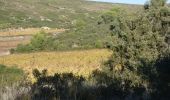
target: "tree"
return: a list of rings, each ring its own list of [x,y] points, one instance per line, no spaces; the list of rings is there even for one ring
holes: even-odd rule
[[[167,1],[168,0],[150,0],[150,3],[152,7],[160,9],[159,8],[166,5]]]
[[[104,24],[110,24],[110,27],[109,27],[111,35],[112,40],[108,42],[109,47],[108,45],[107,47],[113,51],[113,54],[111,58],[107,64],[108,68],[104,68],[107,74],[114,79],[119,79],[120,81],[119,85],[120,84],[124,84],[122,88],[133,90],[136,87],[144,87],[147,92],[149,92],[148,90],[149,86],[149,82],[151,78],[154,74],[151,72],[154,72],[155,68],[154,69],[154,64],[157,60],[157,58],[168,50],[168,46],[166,42],[165,41],[165,37],[168,32],[165,30],[169,27],[164,25],[165,22],[168,23],[168,21],[164,21],[163,18],[168,18],[168,14],[169,10],[166,6],[166,1],[164,0],[151,0],[148,6],[150,6],[145,11],[141,13],[139,12],[132,16],[128,13],[119,13],[118,16],[115,16],[110,19],[112,17],[105,17],[104,22],[108,22]],[[116,66],[122,67],[121,70],[116,70],[119,69],[121,69]],[[107,19],[105,18],[110,18],[106,21]]]
[[[46,33],[42,31],[42,32],[36,34],[36,36],[35,34],[31,40],[31,44],[33,48],[37,51],[38,50],[44,50],[45,47],[46,49],[47,41],[47,34]]]
[[[144,8],[146,10],[150,9],[149,8],[149,6],[150,4],[148,0],[146,3],[145,1]]]
[[[155,32],[160,32],[158,33],[164,35],[168,33],[168,29],[169,25],[168,24],[170,23],[169,16],[170,10],[168,6],[166,5],[167,1],[168,0],[150,0],[149,10],[145,13],[147,13],[147,17],[149,17],[150,21],[152,24],[152,31]]]

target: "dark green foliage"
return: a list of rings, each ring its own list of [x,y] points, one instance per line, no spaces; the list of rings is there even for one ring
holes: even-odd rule
[[[157,71],[159,75],[159,76],[162,80],[163,82],[163,79],[166,83],[170,83],[170,76],[169,78],[170,74],[170,54],[168,54],[164,55],[164,56],[159,58],[157,61],[155,66],[157,67]]]
[[[145,2],[144,7],[145,10],[149,9],[149,2],[147,2],[149,1]]]
[[[37,79],[37,83],[34,84],[32,90],[32,95],[33,93],[32,100],[53,100],[58,99],[63,100],[67,99],[74,100],[82,100],[81,97],[80,92],[82,89],[82,83],[84,80],[84,78],[82,77],[77,77],[70,73],[66,74],[56,74],[53,76],[46,76],[47,72],[46,70],[43,70],[41,74],[38,70],[34,70],[33,72],[36,79]]]
[[[145,6],[145,11],[140,13],[141,12],[133,14],[135,15],[131,15],[128,13],[118,13],[115,17],[111,12],[109,15],[105,15],[105,17],[102,16],[103,21],[105,25],[109,25],[111,26],[107,28],[111,30],[111,41],[107,42],[107,47],[113,51],[113,54],[109,61],[106,63],[106,67],[103,68],[102,73],[106,73],[108,77],[112,78],[111,81],[119,80],[117,83],[121,85],[123,82],[123,87],[119,86],[121,90],[124,89],[128,91],[135,91],[135,88],[143,88],[145,92],[146,92],[150,95],[152,94],[154,90],[159,91],[155,85],[152,85],[152,82],[158,85],[159,86],[156,79],[160,79],[156,76],[160,76],[160,72],[155,68],[155,63],[158,63],[157,59],[162,55],[165,53],[169,52],[168,46],[167,37],[169,33],[168,29],[169,27],[169,9],[166,4],[167,3],[163,0],[152,0],[146,5]],[[104,81],[109,87],[110,82]],[[158,97],[162,98],[164,96],[162,95],[158,95]],[[166,63],[160,62],[160,64],[168,64],[168,62]],[[166,91],[170,89],[165,87],[164,87]],[[169,81],[168,77],[166,79]]]
[[[134,98],[144,98],[139,94],[143,93],[144,89],[140,87],[140,88],[135,87],[133,88],[135,92],[134,93],[126,88],[123,89],[122,87],[126,86],[118,79],[114,79],[106,75],[108,74],[104,73],[103,73],[99,71],[94,71],[91,78],[94,80],[92,81],[94,85],[90,85],[91,82],[86,80],[81,76],[74,76],[74,75],[70,73],[56,74],[53,76],[47,76],[47,71],[45,70],[41,72],[35,69],[33,73],[37,80],[37,82],[33,84],[31,91],[32,99],[33,100],[55,100],[57,99],[64,100],[68,99],[69,100],[113,100],[111,99],[121,100],[127,99],[130,97],[135,99],[133,100],[139,100]],[[129,84],[128,81],[127,84]],[[93,81],[95,80],[96,82]]]
[[[157,77],[156,90],[157,90],[155,94],[154,94],[157,100],[159,99],[160,100],[160,99],[164,100],[168,100],[170,98],[169,93],[170,95],[170,84],[169,86],[170,82],[170,54],[168,53],[166,54],[163,56],[162,56],[159,58],[158,59],[155,65],[156,67],[157,72],[158,76]]]

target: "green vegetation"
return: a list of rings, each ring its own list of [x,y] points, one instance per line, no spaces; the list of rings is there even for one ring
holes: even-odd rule
[[[53,28],[67,28],[67,29],[72,27],[76,21],[80,19],[86,22],[90,22],[90,21],[94,20],[98,13],[97,11],[102,7],[103,10],[111,8],[112,5],[111,4],[92,2],[94,3],[83,0],[40,0],[42,1],[36,0],[0,0],[0,24],[0,28],[16,27],[26,27],[24,28],[31,27],[38,27],[47,26]]]
[[[48,36],[48,34],[42,31],[42,32],[36,34],[36,36],[35,34],[31,40],[30,44],[22,45],[23,44],[18,45],[18,46],[15,51],[13,48],[11,51],[11,53],[18,52],[29,52],[33,51],[31,52],[36,51],[49,50],[53,50],[55,48],[54,39],[52,37]]]
[[[143,91],[146,91],[151,94],[157,94],[156,98],[163,99],[164,97],[164,99],[169,97],[166,93],[162,95],[162,91],[157,88],[158,87],[153,85],[158,84],[159,84],[159,80],[154,80],[156,79],[160,79],[156,76],[159,76],[159,72],[156,68],[155,63],[160,62],[156,59],[158,59],[164,55],[163,58],[170,53],[168,46],[169,45],[166,41],[166,36],[170,35],[169,30],[168,30],[170,26],[169,25],[170,21],[169,20],[169,16],[170,10],[166,4],[166,0],[151,0],[149,3],[148,7],[144,6],[145,10],[144,12],[138,13],[137,12],[136,16],[132,16],[127,13],[121,13],[113,17],[112,13],[111,13],[103,18],[103,22],[110,25],[111,36],[112,40],[107,44],[107,47],[111,49],[113,51],[113,55],[110,60],[103,69],[103,73],[107,74],[108,77],[112,79],[113,82],[105,83],[109,85],[114,83],[115,80],[119,80],[118,83],[118,87],[126,93],[130,93],[130,91],[138,92],[135,90],[140,88],[145,90]],[[169,73],[169,65],[165,63],[165,68]],[[169,93],[169,86],[168,88],[163,91],[168,93]],[[168,58],[165,57],[168,64]],[[165,86],[161,87],[158,85],[159,88],[165,88],[163,87]],[[170,82],[169,78],[167,82]],[[158,92],[156,91],[160,91],[160,93]],[[154,84],[151,83],[153,82]],[[142,90],[141,93],[142,95]]]
[[[12,53],[18,52],[19,53],[27,52],[42,51],[53,51],[67,50],[84,49],[100,48],[104,48],[105,44],[108,40],[109,38],[109,34],[107,33],[105,34],[101,33],[97,33],[96,30],[99,32],[101,30],[97,30],[97,26],[96,28],[94,27],[96,29],[91,28],[90,30],[82,29],[78,31],[74,31],[66,33],[63,33],[55,37],[54,36],[50,36],[44,32],[40,32],[33,36],[30,43],[25,45],[22,44],[18,45],[16,49],[12,49],[11,52]],[[90,31],[95,31],[92,33],[90,33]]]
[[[102,17],[103,18],[98,17],[94,19],[97,19],[90,22],[91,23],[82,20],[82,19],[76,21],[75,24],[74,28],[71,29],[65,32],[66,33],[59,34],[56,36],[48,36],[46,33],[42,32],[36,34],[32,39],[30,44],[24,45],[18,45],[17,49],[14,51],[19,52],[24,52],[43,51],[48,51],[61,50],[65,50],[84,49],[101,48],[105,48],[106,43],[107,43],[112,40],[111,39],[110,35],[110,31],[108,28],[110,24],[104,25],[98,25],[102,23],[102,19],[110,14],[117,16],[119,12],[124,10],[123,8],[117,7],[113,7],[112,10],[101,15]],[[110,16],[111,18],[113,17],[111,16]],[[100,22],[97,22],[98,21]],[[38,46],[40,47],[37,47]]]
[[[109,11],[102,14],[100,18],[96,16],[97,12],[92,14],[85,18],[86,15],[86,10],[80,9],[76,12],[85,14],[85,15],[78,15],[78,19],[73,21],[71,26],[68,22],[66,25],[70,30],[63,34],[60,34],[56,36],[50,36],[43,32],[38,33],[34,36],[29,44],[25,45],[19,45],[13,52],[30,52],[48,50],[46,51],[61,50],[83,49],[96,48],[102,48],[106,47],[112,50],[112,55],[109,61],[105,62],[102,68],[95,70],[88,78],[84,78],[81,76],[75,76],[71,73],[56,74],[53,76],[47,76],[47,70],[43,70],[40,72],[34,69],[33,74],[37,80],[32,86],[30,94],[28,94],[28,99],[31,95],[31,100],[47,99],[52,100],[57,100],[55,99],[64,100],[90,100],[88,99],[97,100],[110,100],[114,99],[119,100],[168,100],[170,97],[170,51],[169,47],[170,43],[170,29],[169,31],[170,23],[170,9],[165,0],[151,0],[144,5],[143,10],[139,10],[132,12],[129,11],[117,6]],[[52,5],[49,3],[58,3],[53,0],[45,1],[40,2],[41,3],[47,5]],[[67,7],[71,7],[75,5],[68,6],[73,3],[69,1],[61,1],[60,3],[66,4],[68,3]],[[77,10],[80,4],[82,9],[83,8],[81,4],[82,1],[77,1],[75,7]],[[34,3],[39,1],[34,2],[25,0],[28,3]],[[64,9],[63,11],[69,10],[64,7],[59,10]],[[67,22],[74,19],[67,20],[67,18],[63,20]],[[87,10],[91,12],[91,8]],[[77,62],[81,63],[81,60]],[[64,18],[67,16],[63,16]]]
[[[49,50],[62,50],[83,49],[98,48],[102,48],[104,47],[106,42],[110,39],[110,35],[108,30],[105,25],[101,26],[98,26],[97,20],[100,20],[99,16],[104,12],[112,8],[115,10],[115,14],[118,8],[122,8],[121,9],[129,12],[130,13],[136,12],[139,10],[141,10],[141,6],[134,5],[114,4],[105,3],[91,2],[83,0],[49,0],[40,0],[42,1],[36,0],[7,0],[9,1],[0,0],[2,5],[0,9],[0,27],[3,28],[7,28],[9,27],[14,28],[21,27],[25,28],[30,27],[41,27],[45,26],[53,28],[61,28],[70,29],[67,32],[60,34],[55,37],[53,35],[54,40],[53,44],[48,44],[51,46],[48,46]],[[20,50],[16,50],[19,52],[24,51],[36,51],[29,46],[25,46],[19,45]],[[133,10],[131,9],[137,9],[135,10],[131,11]]]
[[[24,74],[23,71],[15,67],[7,67],[3,65],[0,65],[0,87],[2,87],[13,84],[14,83],[21,80],[22,79]]]

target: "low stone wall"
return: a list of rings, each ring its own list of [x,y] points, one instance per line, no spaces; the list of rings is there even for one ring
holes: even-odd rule
[[[0,36],[0,41],[16,41],[25,40],[29,40],[33,37],[30,35],[26,35],[22,36]]]

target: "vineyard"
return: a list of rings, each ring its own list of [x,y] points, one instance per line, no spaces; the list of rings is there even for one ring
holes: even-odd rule
[[[22,69],[27,73],[28,73],[31,78],[32,76],[32,70],[37,68],[38,70],[48,69],[49,74],[59,73],[70,72],[74,73],[76,75],[82,75],[86,77],[91,74],[92,71],[96,69],[100,69],[100,68],[105,61],[111,56],[111,52],[107,50],[103,49],[102,50],[98,49],[94,49],[94,50],[69,51],[53,52],[40,52],[36,53],[20,54],[15,54],[7,56],[0,57],[0,63],[5,65],[12,66],[17,66]]]

